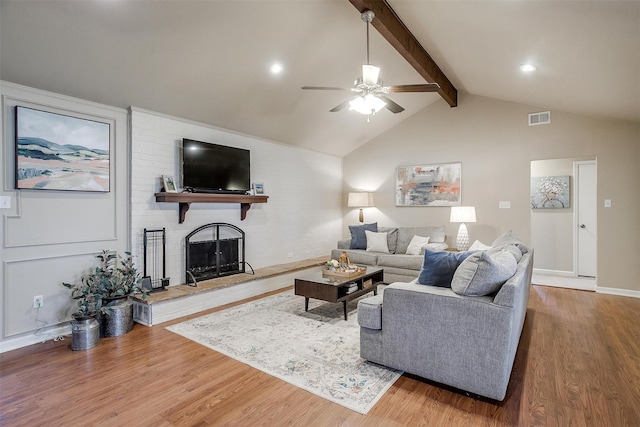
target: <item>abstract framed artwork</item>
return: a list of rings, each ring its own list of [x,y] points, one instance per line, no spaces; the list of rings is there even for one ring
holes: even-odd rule
[[[410,166],[398,166],[396,173],[396,206],[461,206],[461,162],[441,164]]]
[[[564,176],[553,176],[531,177],[531,209],[559,209],[570,208],[570,175]]]
[[[110,124],[102,122],[34,109],[16,105],[15,118],[16,142],[15,189],[57,190],[96,192],[110,192]]]

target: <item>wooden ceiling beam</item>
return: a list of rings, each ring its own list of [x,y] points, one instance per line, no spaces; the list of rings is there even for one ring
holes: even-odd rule
[[[437,93],[452,107],[457,107],[457,90],[431,57],[395,13],[386,0],[348,0],[361,13],[370,9],[375,15],[372,24],[378,31],[414,68],[428,83],[436,82],[440,87]]]

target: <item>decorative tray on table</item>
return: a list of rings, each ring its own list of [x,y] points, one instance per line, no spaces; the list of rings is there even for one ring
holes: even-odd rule
[[[344,270],[337,269],[333,270],[327,269],[322,270],[323,277],[332,277],[349,278],[357,276],[362,274],[366,272],[366,268],[362,267],[357,267]]]

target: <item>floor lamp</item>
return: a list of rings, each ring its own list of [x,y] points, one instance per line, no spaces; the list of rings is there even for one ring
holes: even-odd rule
[[[456,223],[457,222],[461,223],[458,231],[456,243],[458,251],[466,251],[469,247],[469,238],[467,228],[465,224],[466,223],[476,222],[476,218],[475,207],[467,206],[456,206],[451,208],[450,218],[450,222]]]
[[[374,207],[373,198],[373,193],[365,192],[350,192],[348,195],[348,207],[360,208],[359,213],[359,222],[364,224],[363,208],[370,207]]]

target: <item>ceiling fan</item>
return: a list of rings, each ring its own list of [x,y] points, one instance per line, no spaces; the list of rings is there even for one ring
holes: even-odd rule
[[[373,20],[375,16],[372,11],[368,10],[361,13],[361,19],[366,22],[367,48],[367,64],[362,66],[362,77],[358,77],[354,83],[353,87],[349,89],[337,87],[303,86],[302,90],[349,90],[355,94],[354,98],[344,102],[329,110],[331,112],[337,112],[342,110],[348,106],[350,110],[354,110],[362,114],[369,115],[374,115],[384,107],[395,114],[404,111],[404,108],[384,95],[391,93],[426,92],[435,92],[440,89],[439,85],[435,83],[405,85],[383,86],[382,80],[379,78],[380,68],[369,64],[369,25]]]

